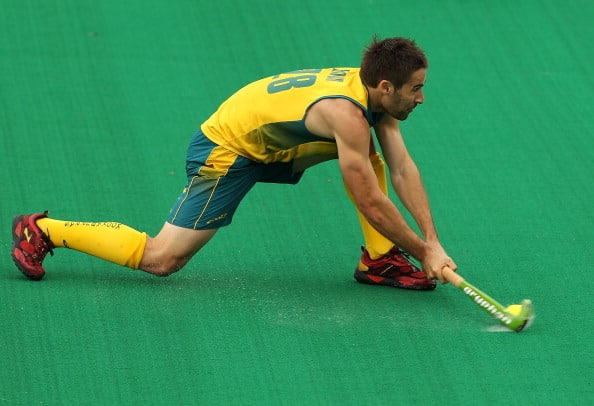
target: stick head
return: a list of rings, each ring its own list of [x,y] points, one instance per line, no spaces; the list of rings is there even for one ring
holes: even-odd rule
[[[514,331],[519,332],[528,328],[531,324],[534,318],[532,302],[527,299],[523,299],[520,305],[511,305],[506,308],[506,316],[512,320],[509,324],[505,325],[509,328]]]

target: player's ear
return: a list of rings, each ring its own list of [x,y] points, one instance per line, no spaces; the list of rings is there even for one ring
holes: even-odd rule
[[[378,89],[380,90],[383,95],[389,95],[393,93],[395,89],[394,85],[389,81],[387,80],[381,80],[378,85]]]

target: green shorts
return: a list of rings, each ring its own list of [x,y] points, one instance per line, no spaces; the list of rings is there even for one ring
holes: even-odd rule
[[[188,148],[186,167],[188,182],[181,194],[171,209],[167,222],[182,227],[190,229],[216,229],[230,224],[233,216],[240,202],[250,189],[258,182],[297,184],[304,172],[293,173],[293,162],[265,164],[259,163],[238,155],[210,141],[200,130],[193,137]]]

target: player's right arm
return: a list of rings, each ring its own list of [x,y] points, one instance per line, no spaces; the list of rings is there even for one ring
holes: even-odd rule
[[[337,145],[340,169],[346,185],[350,189],[356,205],[372,226],[398,246],[422,262],[426,254],[427,244],[410,227],[396,206],[381,190],[369,158],[371,137],[369,125],[363,114],[362,110],[350,101],[342,99],[324,99],[312,106],[306,119],[306,125],[310,131],[319,135],[333,138]]]

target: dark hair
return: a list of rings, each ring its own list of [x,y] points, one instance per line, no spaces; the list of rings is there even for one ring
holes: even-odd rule
[[[376,87],[381,80],[389,80],[397,89],[403,86],[410,78],[414,72],[420,69],[428,67],[428,61],[423,51],[418,47],[413,40],[400,37],[388,38],[380,41],[377,36],[374,36],[371,42],[365,50],[362,58],[360,74],[363,81],[370,87]]]

